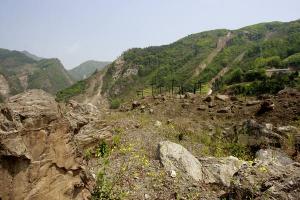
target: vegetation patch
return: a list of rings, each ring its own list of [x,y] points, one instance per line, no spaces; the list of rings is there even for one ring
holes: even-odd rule
[[[85,81],[84,80],[76,83],[70,87],[60,91],[56,94],[56,100],[59,102],[64,101],[64,102],[77,95],[84,93],[84,92],[86,89],[87,85]]]

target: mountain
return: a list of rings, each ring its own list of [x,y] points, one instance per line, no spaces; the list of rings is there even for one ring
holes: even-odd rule
[[[75,79],[73,80],[82,80],[88,77],[97,70],[101,70],[102,69],[107,65],[111,63],[112,62],[105,62],[99,61],[89,60],[70,70],[69,71],[70,75]]]
[[[285,23],[281,22],[277,22],[263,23],[245,27],[237,30],[229,30],[223,29],[208,31],[190,35],[171,44],[167,45],[144,48],[133,48],[125,52],[116,60],[109,65],[104,74],[101,71],[85,81],[85,85],[80,92],[81,95],[84,91],[98,91],[97,86],[101,86],[101,94],[111,99],[128,99],[136,95],[138,90],[142,90],[149,93],[152,87],[157,90],[165,90],[170,91],[172,85],[176,87],[177,93],[179,89],[185,92],[192,92],[196,84],[202,82],[202,92],[211,90],[216,91],[220,90],[240,94],[250,95],[264,93],[275,93],[286,87],[296,87],[300,88],[299,77],[297,73],[292,73],[292,71],[299,71],[300,61],[300,20]],[[98,79],[94,77],[101,77],[101,83],[96,83],[90,84],[91,80]],[[281,68],[285,69],[287,73],[283,75],[277,75]],[[89,93],[88,96],[94,95],[98,95],[98,92],[94,92],[94,94]],[[268,77],[269,72],[275,75]]]
[[[33,54],[32,54],[29,52],[25,50],[21,52],[26,55],[28,57],[33,59],[34,60],[38,61],[44,59],[42,58],[37,56]]]
[[[58,59],[42,59],[38,61],[31,58],[26,55],[22,52],[18,51],[12,51],[5,49],[0,49],[0,100],[28,89],[42,89],[53,94],[54,94],[59,90],[63,89],[73,84],[73,81],[61,63]]]

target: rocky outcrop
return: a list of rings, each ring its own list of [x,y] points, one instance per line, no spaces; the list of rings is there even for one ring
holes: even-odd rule
[[[257,150],[266,146],[280,147],[282,145],[283,137],[279,134],[269,129],[265,126],[252,119],[251,119],[244,122],[243,127],[238,136],[238,142],[242,144],[250,147]]]
[[[290,199],[294,200],[299,199],[300,193],[300,163],[294,162],[283,153],[276,151],[268,149],[269,150],[261,150],[257,153],[257,157],[253,164],[249,165],[246,165],[237,172],[234,176],[231,183],[231,193],[226,197],[229,199]]]
[[[245,163],[245,162],[240,160],[237,158],[233,156],[228,156],[230,157],[217,158],[213,157],[209,157],[199,158],[200,163],[202,164],[203,178],[203,182],[212,184],[211,183],[229,187],[233,176]]]
[[[0,199],[61,199],[89,199],[93,185],[93,180],[85,168],[81,154],[78,150],[74,141],[74,131],[68,119],[62,117],[60,108],[52,96],[40,90],[33,90],[8,98],[7,104],[1,106],[0,123]]]
[[[0,96],[7,97],[10,91],[9,89],[9,85],[5,77],[1,74],[0,75]]]

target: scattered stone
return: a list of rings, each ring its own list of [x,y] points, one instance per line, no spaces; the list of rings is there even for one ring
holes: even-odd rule
[[[205,111],[207,108],[207,106],[203,105],[199,105],[201,106],[197,107],[197,110],[200,111]]]
[[[217,105],[213,102],[209,102],[209,103],[208,107],[211,108],[215,107]]]
[[[207,102],[211,102],[212,101],[212,97],[211,96],[207,96],[203,101]]]
[[[230,99],[232,101],[239,101],[239,99],[235,96],[231,96]]]
[[[190,104],[186,102],[181,105],[183,109],[184,108],[185,109],[189,107]]]
[[[142,113],[144,113],[146,108],[143,104],[140,108]]]
[[[222,101],[226,101],[229,100],[229,96],[227,95],[221,95],[219,94],[215,96],[215,98]]]
[[[159,127],[163,124],[161,122],[157,120],[154,125],[157,127]]]
[[[140,102],[136,101],[133,101],[132,104],[132,109],[135,109],[141,105]]]
[[[274,104],[271,100],[265,100],[267,101],[263,101],[261,104],[261,106],[257,113],[258,114],[262,114],[269,111],[274,110],[275,105]]]
[[[184,98],[187,99],[193,99],[197,96],[195,94],[187,92],[187,93],[184,94]]]
[[[149,113],[152,114],[154,113],[154,110],[153,109],[149,109]]]
[[[288,125],[290,126],[285,126],[277,127],[277,131],[285,133],[286,132],[290,132],[297,133],[298,131],[298,129],[296,127],[292,126]]]
[[[174,121],[172,119],[168,119],[167,122],[167,124],[170,124]]]
[[[228,105],[228,107],[220,108],[222,109],[217,110],[217,113],[228,113],[232,110],[231,109]]]
[[[176,178],[177,175],[175,170],[171,170],[170,173],[170,177],[175,178]]]
[[[150,199],[150,195],[146,194],[144,195],[145,199]]]
[[[265,126],[266,128],[272,131],[273,129],[273,124],[269,123],[266,123]]]
[[[246,106],[251,106],[260,104],[262,102],[259,100],[250,100],[246,102]]]

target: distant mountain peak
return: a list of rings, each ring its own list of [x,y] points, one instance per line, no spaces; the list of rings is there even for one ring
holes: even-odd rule
[[[78,80],[82,80],[88,77],[93,74],[96,70],[100,70],[104,68],[106,66],[112,62],[104,61],[89,60],[82,63],[78,66],[70,70],[69,71],[73,79]]]

